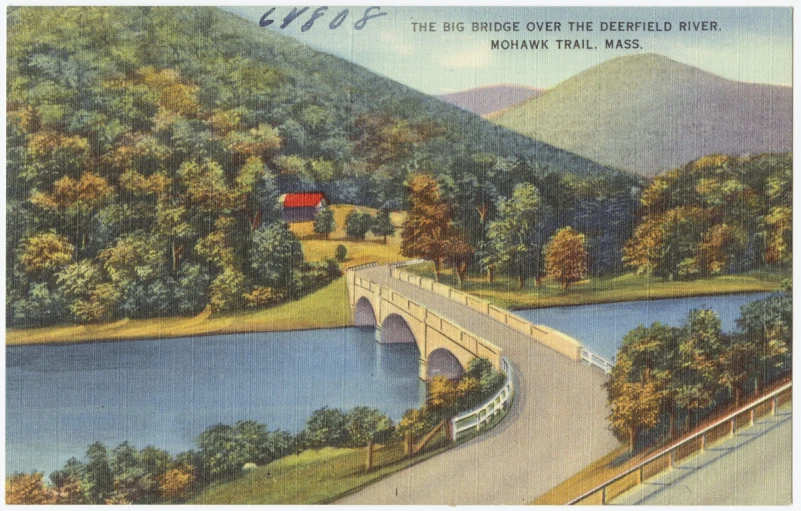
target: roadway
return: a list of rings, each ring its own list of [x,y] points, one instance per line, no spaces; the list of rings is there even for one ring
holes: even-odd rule
[[[607,428],[606,390],[601,386],[608,379],[604,371],[571,360],[496,321],[449,299],[391,277],[387,265],[359,270],[361,276],[388,287],[468,330],[501,347],[516,371],[517,394],[511,411],[497,427],[475,439],[385,478],[341,499],[336,503],[386,505],[400,504],[463,505],[526,504],[618,446],[618,442]]]
[[[777,410],[776,416],[759,419],[754,426],[740,430],[731,438],[715,444],[706,450],[679,463],[673,469],[661,473],[614,499],[610,504],[625,505],[629,504],[652,505],[790,505],[792,501],[792,427],[791,403]]]

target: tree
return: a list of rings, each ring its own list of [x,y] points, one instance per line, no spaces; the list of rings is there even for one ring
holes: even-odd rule
[[[341,244],[337,245],[337,246],[335,250],[335,256],[336,260],[340,262],[344,262],[347,256],[347,249],[345,245]]]
[[[485,264],[498,265],[510,275],[517,278],[519,286],[522,290],[526,279],[533,275],[538,275],[540,268],[540,247],[534,244],[533,233],[537,220],[537,215],[540,205],[540,195],[538,190],[534,185],[527,183],[517,184],[510,199],[500,199],[498,205],[498,219],[490,223],[487,235],[489,243]]]
[[[474,379],[478,382],[480,393],[482,397],[488,397],[498,391],[506,380],[505,375],[494,368],[488,359],[481,357],[477,357],[470,361],[464,374],[462,379],[469,378]]]
[[[567,227],[558,230],[545,247],[546,273],[555,280],[561,283],[565,291],[571,284],[582,279],[587,274],[587,253],[585,247],[585,236],[577,232],[571,227]]]
[[[383,243],[386,244],[388,236],[394,236],[395,228],[390,219],[390,210],[384,206],[376,215],[372,222],[371,230],[375,236],[383,236]]]
[[[120,499],[132,503],[156,503],[159,497],[158,480],[158,474],[149,473],[142,464],[140,453],[126,441],[114,449],[111,454],[110,465],[114,478],[114,499]]]
[[[731,335],[727,337],[727,342],[719,358],[719,384],[729,389],[734,398],[735,407],[739,406],[745,391],[745,387],[758,371],[759,361],[759,354],[757,346],[742,335]]]
[[[73,238],[82,250],[86,248],[89,237],[88,231],[90,216],[113,197],[114,190],[110,184],[103,178],[91,172],[84,172],[78,180],[65,176],[55,182],[51,194],[36,194],[30,199],[33,203],[44,209],[63,213],[66,218],[75,229],[75,234]]]
[[[255,281],[259,284],[271,287],[278,290],[290,290],[293,280],[293,274],[298,271],[304,260],[301,244],[285,222],[279,221],[259,228],[256,230],[253,236],[250,267]]]
[[[719,366],[718,360],[725,344],[725,339],[721,329],[720,317],[713,311],[706,309],[691,310],[687,323],[683,329],[678,348],[677,366],[674,376],[677,382],[676,395],[677,405],[691,416],[697,417],[699,412],[713,404],[720,380],[718,372]]]
[[[393,429],[393,424],[391,419],[384,414],[377,410],[369,407],[360,406],[349,410],[346,414],[346,425],[347,433],[350,443],[355,446],[363,446],[380,438],[387,438]]]
[[[185,248],[185,240],[194,234],[194,230],[191,224],[187,220],[188,212],[185,206],[164,201],[160,201],[156,207],[156,232],[167,239],[169,244],[172,263],[172,271],[173,275],[178,273],[184,252]]]
[[[183,502],[189,495],[195,480],[194,472],[191,467],[181,466],[168,470],[160,479],[159,486],[162,499],[167,502]]]
[[[639,326],[629,332],[624,336],[622,345],[617,355],[617,359],[624,358],[631,363],[630,378],[635,378],[643,382],[655,383],[659,396],[661,413],[666,413],[669,417],[669,437],[673,436],[678,415],[678,408],[676,401],[680,385],[678,363],[678,346],[682,333],[681,329],[654,322],[650,327]]]
[[[443,250],[445,257],[445,261],[452,266],[454,275],[458,277],[460,287],[463,286],[469,265],[474,253],[473,249],[461,233],[455,229],[451,229],[452,232],[443,244]]]
[[[347,417],[340,409],[324,407],[320,409],[315,410],[307,420],[304,432],[306,438],[311,446],[317,448],[328,446],[340,446],[345,445],[348,441]]]
[[[54,471],[49,477],[55,488],[54,489],[57,496],[57,503],[62,504],[83,504],[87,503],[86,495],[87,488],[84,482],[86,474],[86,466],[73,457],[69,459],[61,470]]]
[[[114,490],[114,476],[110,467],[106,448],[101,442],[96,442],[87,449],[86,480],[88,484],[90,501],[95,504],[104,503],[107,498],[110,498]]]
[[[68,242],[66,238],[53,233],[43,233],[29,237],[23,245],[19,259],[23,267],[28,273],[41,272],[52,272],[66,265],[73,260],[74,246]]]
[[[756,379],[756,391],[763,389],[766,380],[772,371],[784,367],[788,364],[792,346],[792,290],[789,280],[783,283],[783,292],[747,304],[742,307],[740,316],[737,320],[737,325],[740,332],[734,335],[743,337],[738,341],[748,344],[756,355],[753,361],[756,365],[755,370],[756,374],[751,376]]]
[[[398,434],[403,435],[408,433],[414,438],[420,438],[432,429],[434,425],[434,417],[427,409],[410,409],[405,412],[396,430]]]
[[[447,416],[454,409],[458,398],[457,387],[457,383],[443,376],[435,376],[428,382],[426,406],[432,410],[437,411]]]
[[[195,439],[199,449],[199,455],[202,465],[202,471],[212,479],[216,479],[228,475],[233,475],[241,469],[240,461],[234,458],[233,432],[230,425],[222,424],[217,424],[206,429]]]
[[[345,230],[348,237],[354,239],[364,240],[367,234],[372,228],[372,216],[366,212],[360,212],[354,209],[352,209],[346,217],[345,224]]]
[[[451,233],[451,210],[448,204],[441,198],[438,183],[433,177],[427,174],[415,174],[409,180],[407,184],[409,192],[409,214],[402,227],[401,254],[408,257],[419,257],[433,262],[435,267],[435,277],[439,280],[442,260],[444,256],[444,246]]]
[[[14,474],[6,478],[6,504],[18,505],[21,504],[51,504],[55,503],[55,494],[44,484],[43,475],[40,471],[29,474]]]
[[[609,416],[610,425],[615,434],[627,440],[630,452],[634,451],[637,441],[642,430],[653,428],[658,423],[659,405],[659,394],[656,386],[653,382],[631,381],[632,363],[626,357],[618,358],[612,371],[611,380],[607,383],[608,395],[608,401],[612,410]]]
[[[326,204],[318,213],[314,221],[314,232],[325,236],[325,239],[328,239],[330,234],[336,230],[336,223],[333,216],[333,212]]]

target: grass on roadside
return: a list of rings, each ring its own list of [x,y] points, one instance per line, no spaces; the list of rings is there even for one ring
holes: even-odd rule
[[[532,504],[537,505],[562,505],[616,476],[620,471],[620,467],[613,465],[615,460],[627,452],[627,447],[622,445],[603,457],[598,459],[582,470],[536,499]]]
[[[192,500],[191,504],[327,504],[368,484],[444,451],[447,447],[444,442],[434,437],[424,452],[412,458],[403,456],[401,447],[400,459],[370,471],[365,470],[366,448],[328,448],[305,451],[298,455],[291,455],[252,470],[233,480],[213,484]],[[443,429],[437,435],[445,435]]]
[[[557,282],[545,279],[539,288],[532,279],[528,280],[523,289],[519,289],[517,280],[499,275],[491,285],[485,277],[469,276],[461,289],[466,292],[482,298],[498,306],[509,309],[520,309],[657,299],[778,290],[782,280],[791,274],[789,269],[772,270],[760,270],[738,275],[727,275],[689,281],[676,281],[666,282],[660,279],[628,273],[620,275],[595,277],[576,283],[565,292]],[[425,263],[404,268],[406,270],[428,278],[434,278],[433,264]],[[440,278],[442,283],[458,288],[458,283],[450,270],[443,270]]]

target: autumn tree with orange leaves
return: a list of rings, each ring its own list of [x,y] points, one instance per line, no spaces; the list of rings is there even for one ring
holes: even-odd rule
[[[414,174],[407,183],[409,194],[409,215],[402,227],[401,253],[408,257],[417,257],[434,262],[436,279],[439,280],[443,261],[447,259],[452,262],[458,277],[462,280],[466,273],[468,260],[472,253],[472,249],[452,222],[452,211],[448,203],[441,197],[439,185],[433,177],[427,174]]]
[[[570,226],[557,231],[545,247],[546,274],[561,284],[566,291],[570,285],[582,279],[587,274],[587,255],[584,235],[576,231]]]

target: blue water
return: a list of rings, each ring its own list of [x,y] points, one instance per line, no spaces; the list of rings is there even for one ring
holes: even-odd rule
[[[536,324],[542,324],[563,332],[573,337],[592,351],[610,360],[615,356],[621,344],[624,335],[641,324],[648,326],[657,321],[672,326],[682,326],[686,321],[691,309],[708,308],[720,314],[723,331],[734,331],[736,327],[736,320],[740,315],[740,309],[744,304],[767,297],[771,293],[749,293],[745,294],[629,302],[522,310],[514,313]]]
[[[269,429],[301,430],[308,415],[324,406],[346,409],[362,405],[376,407],[398,422],[405,410],[421,405],[425,390],[418,376],[419,355],[415,344],[378,345],[372,329],[347,328],[309,331],[244,334],[143,341],[7,347],[6,472],[40,470],[47,475],[73,456],[82,459],[89,444],[99,440],[111,448],[126,440],[140,449],[150,444],[174,453],[192,448],[197,435],[211,425],[249,419],[265,423]]]

